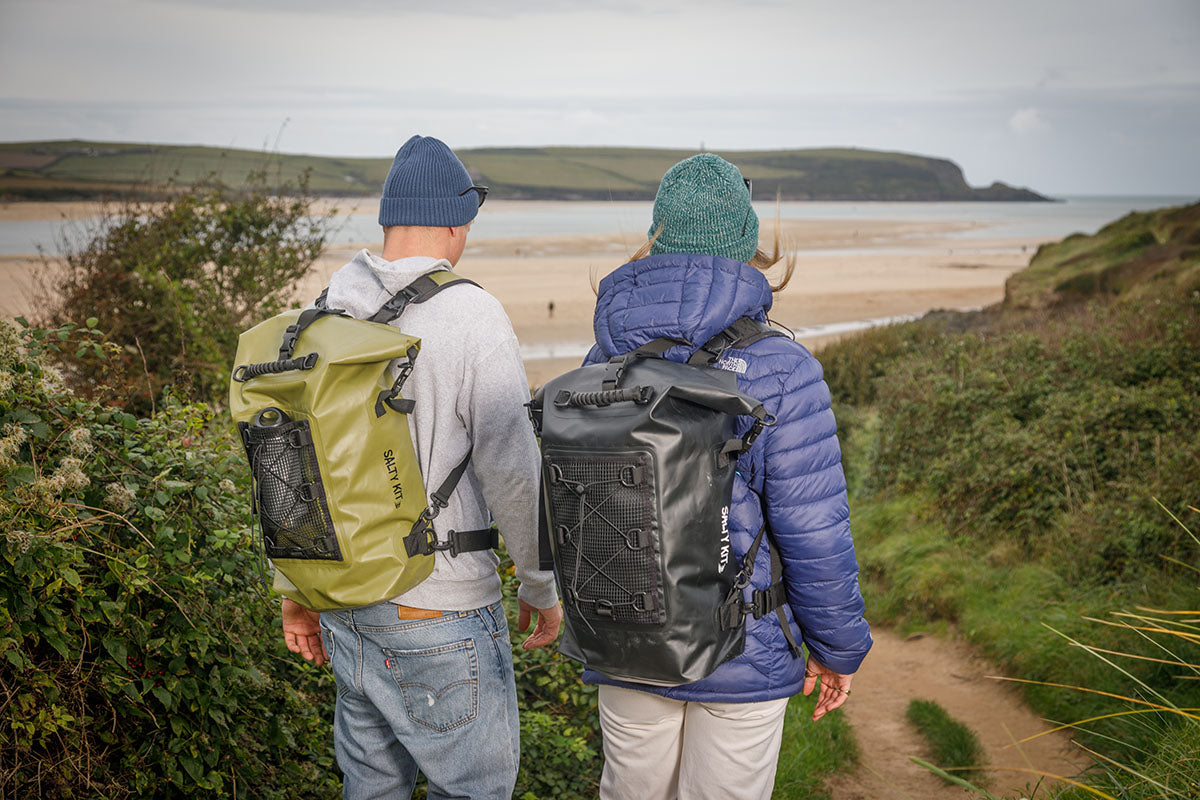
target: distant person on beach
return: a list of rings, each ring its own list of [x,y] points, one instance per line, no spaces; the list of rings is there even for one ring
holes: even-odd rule
[[[519,734],[514,671],[495,552],[484,550],[457,554],[438,552],[432,575],[402,596],[365,608],[317,614],[285,598],[282,610],[284,638],[290,650],[319,665],[329,660],[338,686],[333,735],[346,798],[409,797],[419,771],[428,779],[429,797],[510,798],[518,770]],[[404,387],[405,398],[414,400],[413,437],[423,476],[445,476],[470,452],[469,466],[434,523],[440,542],[452,531],[485,529],[496,520],[520,578],[518,628],[525,631],[533,615],[538,623],[522,647],[532,649],[555,642],[562,617],[551,572],[538,570],[537,520],[540,455],[523,406],[530,396],[512,325],[498,301],[475,285],[457,285],[405,310],[395,325],[421,340],[421,352]],[[326,304],[361,319],[371,317],[392,296],[425,274],[454,267],[463,253],[470,226],[486,196],[486,187],[474,185],[462,163],[441,140],[415,135],[400,148],[384,184],[379,216],[385,239],[381,257],[364,249],[331,277]]]
[[[755,800],[771,797],[788,698],[802,691],[807,695],[820,685],[813,721],[847,702],[853,676],[872,644],[857,579],[858,569],[849,523],[849,510],[834,417],[820,364],[805,348],[786,337],[767,337],[726,353],[717,366],[737,373],[738,388],[761,402],[776,419],[739,458],[729,522],[735,559],[741,560],[764,522],[768,535],[755,560],[751,589],[764,590],[773,583],[773,565],[782,572],[787,598],[777,613],[748,617],[744,652],[698,682],[667,687],[621,682],[587,669],[584,682],[599,684],[599,712],[605,760],[599,797],[609,800],[654,800],[711,798]],[[750,185],[735,166],[712,154],[700,154],[676,164],[665,175],[656,195],[649,241],[626,263],[601,281],[594,319],[597,342],[584,363],[602,363],[660,337],[678,337],[696,345],[674,347],[664,355],[672,361],[686,361],[694,349],[743,316],[764,322],[775,291],[791,279],[791,265],[779,287],[772,287],[763,272],[773,260],[758,250],[758,219],[751,203]]]

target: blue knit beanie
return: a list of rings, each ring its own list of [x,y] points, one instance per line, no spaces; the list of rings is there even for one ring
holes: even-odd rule
[[[413,135],[398,151],[383,186],[378,222],[382,227],[398,226],[458,227],[469,223],[476,217],[480,203],[476,192],[467,190],[474,184],[464,166],[446,144],[436,138]]]
[[[738,168],[714,154],[704,153],[686,159],[674,165],[664,175],[656,196],[653,212],[653,221],[647,234],[651,237],[662,227],[650,250],[652,255],[667,253],[702,253],[748,262],[753,258],[758,246],[759,220],[751,205],[750,192]]]

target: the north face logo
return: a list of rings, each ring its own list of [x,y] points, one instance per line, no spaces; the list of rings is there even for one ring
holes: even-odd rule
[[[714,366],[724,370],[742,374],[746,372],[748,365],[744,358],[737,357],[725,357]]]

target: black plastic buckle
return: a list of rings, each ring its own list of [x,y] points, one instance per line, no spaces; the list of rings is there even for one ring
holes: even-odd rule
[[[750,603],[746,604],[746,613],[751,614],[757,620],[769,612],[766,590],[756,589],[752,591],[752,598]]]
[[[762,419],[756,419],[743,439],[744,443],[744,449],[748,450],[761,433],[764,428],[774,426],[778,419],[773,415],[766,413]]]
[[[293,357],[294,351],[300,332],[299,323],[294,323],[285,329],[285,333],[283,339],[279,352],[279,361],[287,360]]]
[[[744,446],[744,450],[748,450],[752,445],[761,433],[763,429],[763,425],[760,420],[756,420],[743,438]]]
[[[431,539],[428,544],[430,552],[444,551],[449,551],[450,556],[455,558],[460,554],[458,538],[455,536],[455,532],[452,529],[449,533],[447,542],[439,542],[435,539]]]

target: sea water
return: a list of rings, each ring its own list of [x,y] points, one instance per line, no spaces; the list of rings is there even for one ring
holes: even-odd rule
[[[1067,197],[1061,202],[784,202],[777,205],[780,218],[791,220],[841,220],[973,223],[976,227],[947,235],[952,238],[1060,238],[1075,233],[1091,234],[1127,213],[1195,202],[1197,198],[1174,196],[1097,197]],[[652,203],[646,202],[539,201],[525,202],[510,201],[486,204],[472,227],[472,240],[599,234],[619,234],[635,238],[644,236],[650,224]],[[76,244],[95,227],[96,219],[84,217],[66,220],[0,221],[0,255],[33,254],[40,248],[51,254],[60,252],[63,235]],[[328,240],[333,244],[382,242],[374,202],[364,200],[360,209],[335,217],[335,229]],[[753,204],[761,219],[773,219],[777,211],[775,202],[764,201]]]

